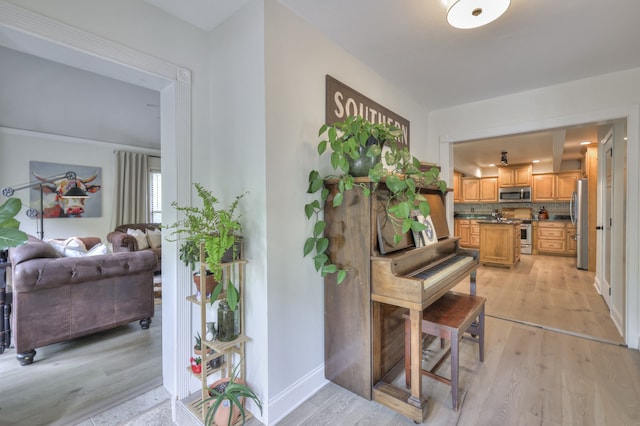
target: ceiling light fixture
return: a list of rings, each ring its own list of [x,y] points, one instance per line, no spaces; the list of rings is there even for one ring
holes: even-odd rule
[[[592,142],[588,141],[583,141],[579,143],[582,145],[588,145]]]
[[[456,28],[463,29],[467,29],[476,28],[488,24],[503,15],[510,5],[510,0],[447,0],[447,20],[450,25]]]
[[[503,166],[507,166],[508,164],[507,153],[506,151],[502,151],[501,154],[501,163]]]

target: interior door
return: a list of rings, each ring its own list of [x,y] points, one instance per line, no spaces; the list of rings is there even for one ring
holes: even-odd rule
[[[614,207],[613,202],[613,138],[610,134],[604,145],[604,175],[605,179],[604,186],[603,225],[602,223],[603,239],[603,247],[604,251],[603,256],[602,295],[610,310],[612,306],[611,274],[612,269],[611,266],[612,241],[611,236],[613,212]]]

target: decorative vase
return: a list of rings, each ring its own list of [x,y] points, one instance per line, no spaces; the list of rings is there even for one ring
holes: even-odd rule
[[[348,157],[347,158],[349,165],[349,173],[355,177],[365,177],[369,175],[369,169],[374,168],[377,163],[381,161],[381,155],[370,157],[366,155],[369,147],[375,144],[379,145],[381,150],[385,142],[380,142],[371,135],[364,146],[358,146],[359,157],[355,159]]]
[[[235,340],[238,336],[235,311],[231,310],[226,300],[222,299],[219,303],[218,310],[218,325],[217,340],[227,342]]]

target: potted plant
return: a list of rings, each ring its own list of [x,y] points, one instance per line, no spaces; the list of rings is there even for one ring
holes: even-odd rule
[[[205,425],[210,425],[214,424],[219,426],[235,424],[241,416],[243,425],[246,420],[245,402],[246,398],[253,400],[262,414],[262,404],[260,399],[251,388],[246,385],[245,381],[237,377],[239,363],[235,367],[230,377],[221,378],[212,384],[209,388],[209,395],[211,396],[204,401],[205,404],[210,404],[205,417]]]
[[[18,246],[26,242],[28,238],[27,234],[19,230],[20,222],[14,218],[18,213],[22,207],[22,203],[20,199],[11,197],[7,199],[0,207],[0,250],[4,251],[9,248]]]
[[[206,266],[207,273],[213,281],[212,289],[207,288],[205,295],[210,295],[212,303],[216,300],[222,290],[222,286],[217,285],[222,279],[222,261],[227,258],[232,259],[236,257],[241,239],[241,226],[237,209],[240,200],[245,194],[238,195],[228,208],[224,209],[218,207],[218,200],[211,191],[196,182],[195,186],[198,195],[202,201],[202,207],[186,206],[179,206],[175,201],[171,205],[184,215],[183,219],[167,227],[174,230],[172,235],[177,238],[169,241],[175,241],[180,237],[179,258],[194,271],[198,262],[200,262],[200,243],[204,242],[205,252],[204,262]],[[236,307],[238,299],[238,292],[230,280],[226,286],[226,296],[230,306]]]
[[[202,370],[201,359],[200,357],[190,357],[192,373],[197,374],[201,374]]]
[[[317,152],[320,157],[330,148],[332,174],[323,177],[318,170],[311,170],[308,179],[308,194],[320,194],[318,198],[305,205],[305,216],[313,222],[311,236],[305,240],[303,252],[305,257],[312,253],[315,267],[323,277],[331,273],[337,273],[337,284],[345,279],[347,271],[332,262],[328,254],[329,240],[323,235],[327,223],[320,218],[330,191],[324,183],[329,178],[335,178],[338,192],[334,195],[332,203],[334,208],[342,204],[345,191],[361,188],[365,196],[369,196],[378,189],[380,182],[384,181],[390,195],[386,201],[385,210],[394,230],[394,241],[396,245],[408,231],[421,232],[426,226],[412,218],[412,212],[419,211],[425,218],[429,215],[430,209],[427,199],[420,191],[421,187],[436,186],[442,191],[446,191],[446,183],[439,179],[439,171],[435,166],[424,171],[419,160],[411,155],[406,145],[401,143],[402,130],[385,123],[373,124],[360,117],[348,117],[344,121],[321,126],[319,136],[327,135],[318,143]],[[350,167],[350,161],[356,159],[357,155],[364,151],[363,147],[367,147],[364,155],[374,160],[367,163],[368,173],[363,175],[361,170],[353,171]],[[368,176],[373,183],[371,187],[363,183],[356,185],[356,176]],[[387,168],[383,164],[378,150],[382,151],[382,144],[390,148],[385,153],[384,158]],[[372,139],[384,142],[376,144]]]
[[[199,331],[195,337],[194,353],[197,355],[201,355],[202,353],[202,341]],[[207,348],[207,353],[208,355],[213,353],[213,351],[211,348]]]

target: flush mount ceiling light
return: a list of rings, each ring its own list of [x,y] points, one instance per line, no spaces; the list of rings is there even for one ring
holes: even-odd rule
[[[510,0],[447,0],[447,20],[450,25],[456,28],[465,29],[476,28],[487,24],[499,18],[508,8],[510,4]]]
[[[501,163],[503,166],[507,166],[508,164],[507,153],[506,151],[502,151],[501,154]]]

